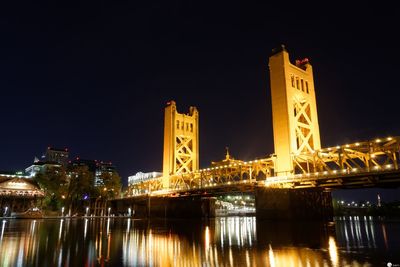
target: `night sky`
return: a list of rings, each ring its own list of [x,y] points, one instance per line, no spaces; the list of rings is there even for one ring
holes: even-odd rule
[[[162,167],[163,115],[165,104],[170,100],[176,100],[179,113],[187,113],[190,106],[197,106],[200,116],[200,166],[204,167],[224,157],[226,145],[235,158],[248,160],[273,154],[272,119],[268,67],[268,59],[273,48],[285,43],[292,60],[308,57],[313,65],[322,147],[330,146],[391,135],[400,135],[399,115],[400,63],[397,17],[400,10],[391,6],[343,5],[337,2],[325,2],[319,6],[298,6],[282,2],[273,5],[228,1],[190,3],[179,1],[121,1],[76,3],[55,1],[45,4],[30,2],[2,5],[0,9],[0,79],[1,97],[0,170],[23,170],[44,153],[47,146],[69,148],[71,157],[113,161],[126,184],[127,176],[140,171],[160,171]],[[365,198],[364,190],[351,197]],[[396,198],[400,191],[396,190],[387,198]]]

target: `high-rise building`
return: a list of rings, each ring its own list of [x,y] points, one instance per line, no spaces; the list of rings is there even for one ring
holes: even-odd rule
[[[68,164],[68,159],[69,153],[67,148],[61,149],[60,148],[48,147],[45,154],[45,161],[48,162],[55,162],[65,166]]]
[[[100,186],[104,185],[103,179],[102,178],[104,173],[107,173],[112,174],[117,173],[116,167],[110,162],[100,161],[96,160],[82,159],[78,157],[76,159],[70,162],[70,165],[75,166],[87,166],[89,171],[94,174],[94,185],[96,186]]]

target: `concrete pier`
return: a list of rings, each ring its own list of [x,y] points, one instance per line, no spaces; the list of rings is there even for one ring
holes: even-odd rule
[[[132,216],[138,218],[144,218],[148,217],[153,218],[192,218],[215,217],[215,202],[216,198],[212,197],[202,197],[198,196],[184,197],[161,197],[154,196],[150,197],[140,197],[112,200],[111,202],[113,213],[118,214],[127,214],[128,209],[130,208],[132,212]]]
[[[256,208],[256,215],[258,219],[281,220],[314,220],[329,221],[333,219],[333,213],[331,193],[319,188],[295,189],[261,188],[256,188],[255,192]]]

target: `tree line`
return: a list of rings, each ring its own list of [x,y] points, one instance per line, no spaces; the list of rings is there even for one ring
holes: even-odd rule
[[[106,200],[114,198],[120,194],[121,190],[121,179],[117,172],[113,171],[102,171],[99,177],[101,182],[100,185],[95,185],[95,174],[89,170],[88,166],[82,165],[70,165],[66,167],[62,166],[47,167],[43,171],[36,174],[34,178],[41,188],[45,193],[45,198],[41,201],[42,205],[42,209],[52,211],[58,211],[63,207],[67,210],[71,211],[72,214],[83,212],[85,207],[89,205],[92,201],[99,200]]]

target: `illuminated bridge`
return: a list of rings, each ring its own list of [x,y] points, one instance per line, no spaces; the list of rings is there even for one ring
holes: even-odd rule
[[[383,187],[390,186],[398,186],[400,182],[399,157],[400,137],[389,137],[364,142],[360,142],[321,149],[313,153],[293,155],[293,163],[295,167],[295,173],[283,176],[274,176],[274,169],[275,157],[247,161],[232,160],[229,155],[222,161],[210,167],[187,173],[178,173],[169,177],[171,187],[163,189],[163,177],[150,179],[130,186],[127,196],[132,196],[150,193],[154,195],[171,194],[169,195],[203,193],[208,191],[213,192],[229,192],[235,188],[246,188],[251,191],[253,186],[277,188],[312,188],[316,187],[331,188],[354,188],[379,186]]]
[[[151,199],[158,215],[189,213],[197,206],[201,208],[204,215],[204,205],[209,215],[213,205],[210,197],[235,192],[250,192],[255,193],[257,216],[289,219],[300,218],[327,218],[331,216],[332,204],[330,190],[336,188],[395,187],[400,185],[399,157],[400,137],[389,137],[323,148],[321,146],[312,68],[308,59],[296,60],[295,64],[291,64],[287,50],[283,46],[273,52],[269,60],[273,123],[274,143],[275,152],[270,157],[255,159],[251,161],[243,161],[232,158],[227,150],[226,158],[219,162],[214,162],[207,168],[199,169],[199,161],[198,110],[191,106],[188,114],[177,113],[176,102],[170,101],[165,108],[164,127],[164,140],[163,171],[160,177],[130,183],[124,199],[114,200],[119,209],[133,206],[138,210],[144,207],[150,215]]]

